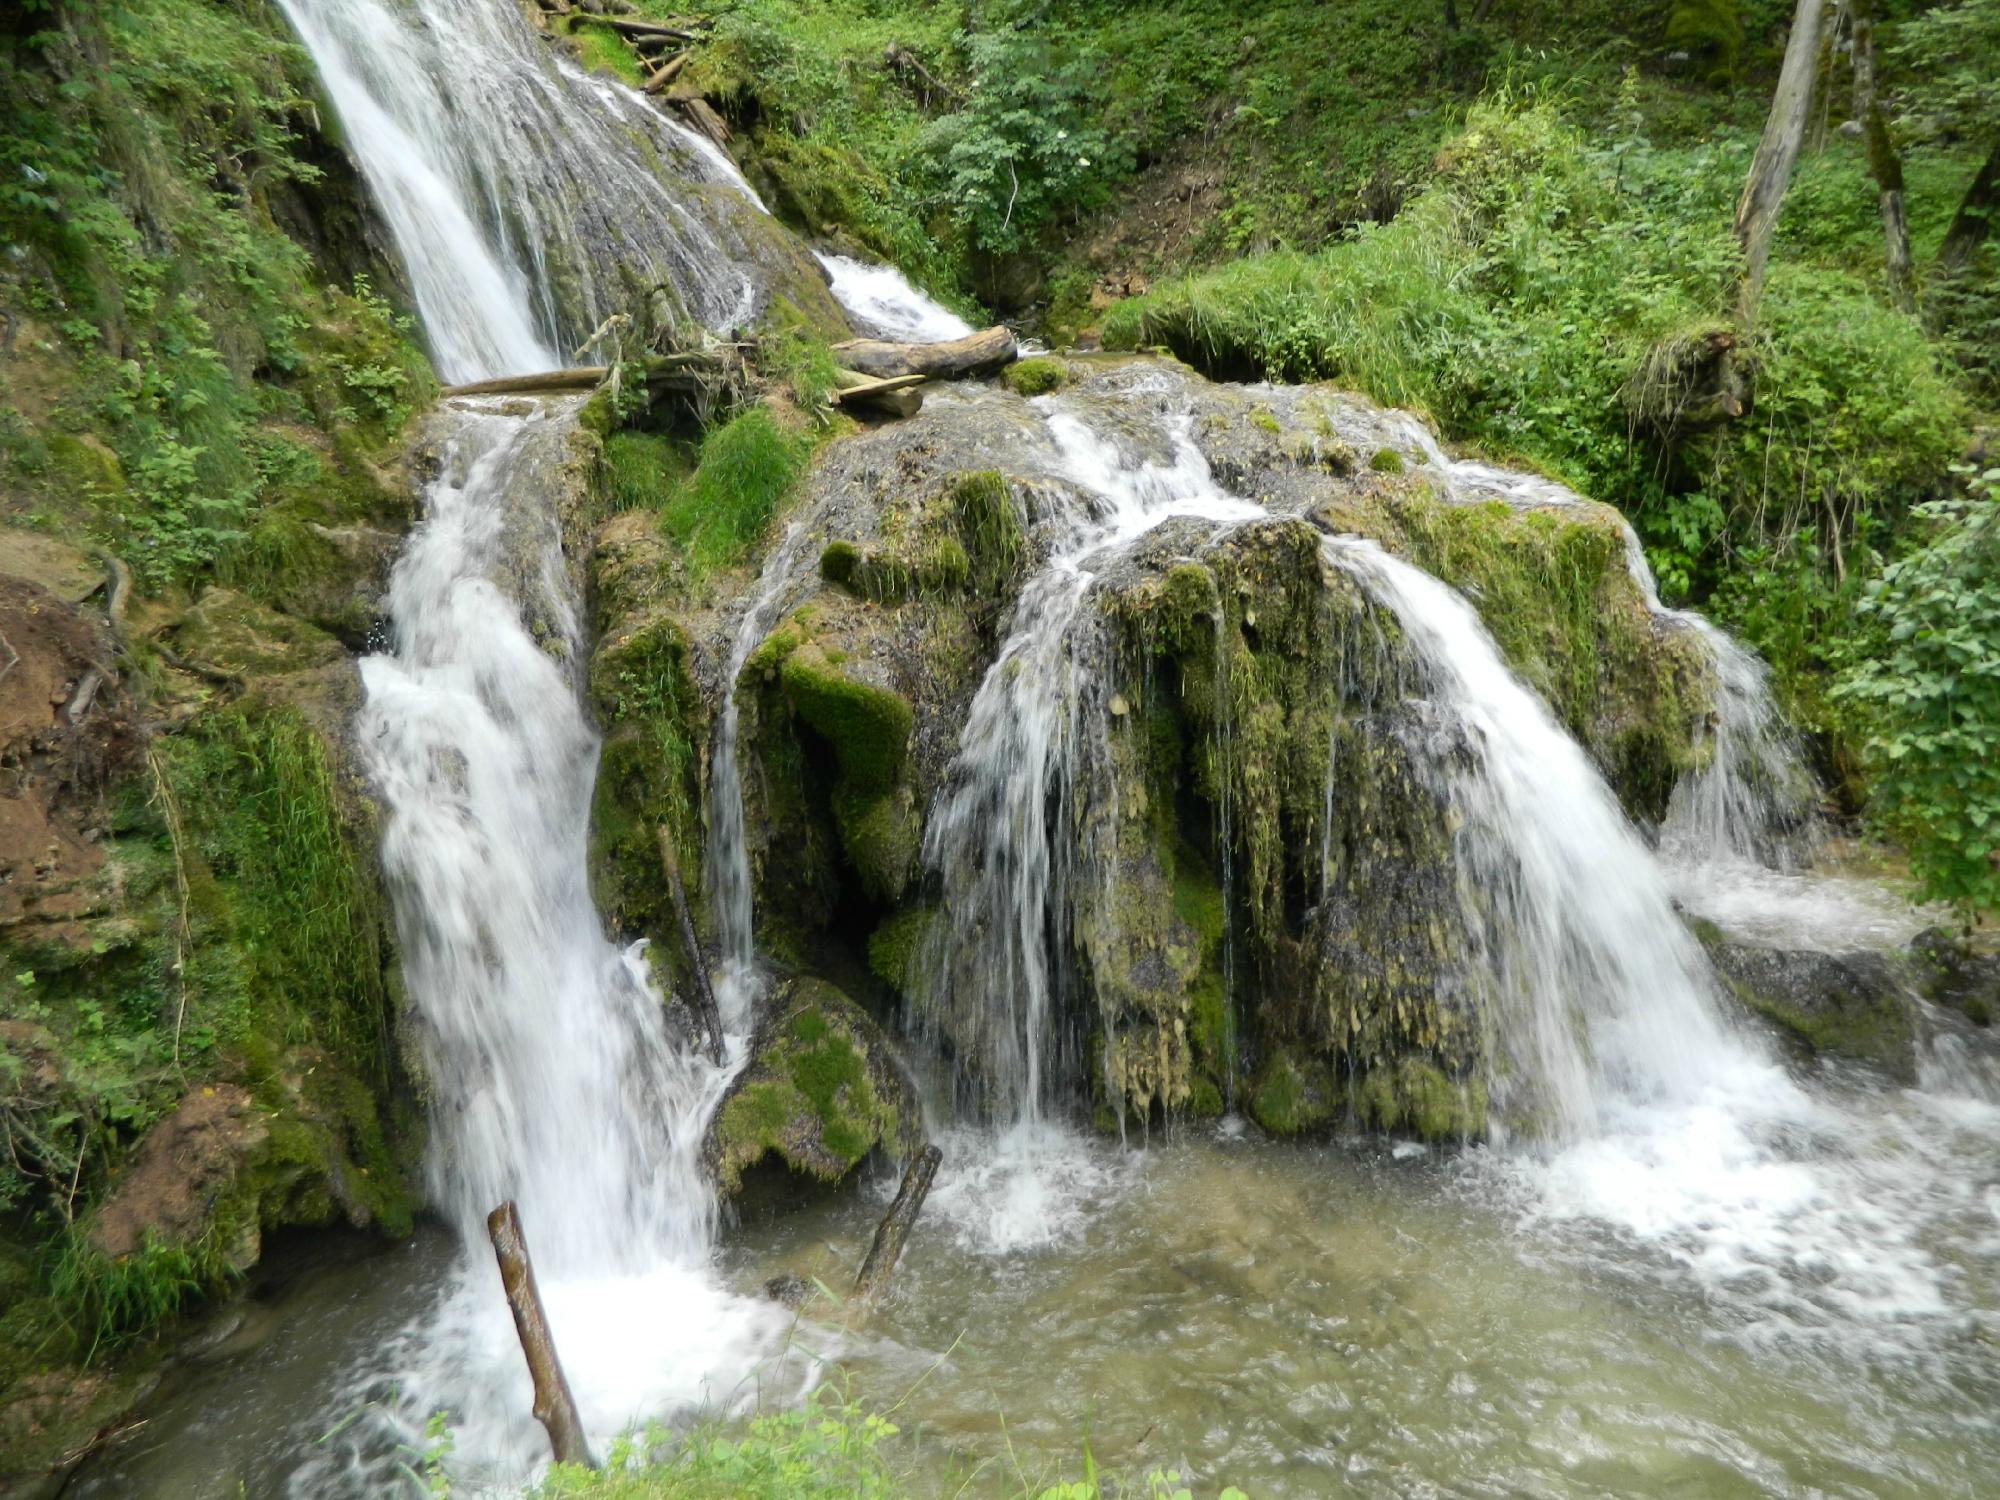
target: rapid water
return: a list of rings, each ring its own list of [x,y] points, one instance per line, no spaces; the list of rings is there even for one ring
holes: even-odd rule
[[[664,286],[697,323],[723,330],[752,319],[758,284],[729,225],[732,212],[745,212],[734,171],[714,149],[621,86],[584,75],[553,55],[509,0],[279,0],[320,72],[353,154],[396,241],[437,367],[447,381],[462,382],[561,366],[606,316]]]
[[[830,276],[833,294],[850,315],[857,327],[876,337],[899,342],[937,343],[970,335],[973,330],[967,322],[916,290],[895,266],[867,263],[844,255],[820,254],[817,258]]]
[[[933,923],[921,979],[931,998],[917,1009],[936,1016],[949,1008],[985,1030],[981,1075],[971,1103],[989,1119],[1015,1121],[1023,1144],[1033,1142],[1057,1086],[1077,1082],[1075,1047],[1065,1047],[1055,999],[1071,962],[1067,941],[1074,880],[1097,856],[1074,837],[1084,803],[1105,793],[1087,777],[1089,757],[1103,742],[1109,680],[1100,625],[1085,603],[1099,573],[1150,531],[1179,516],[1221,524],[1258,518],[1262,508],[1222,492],[1189,435],[1188,418],[1170,419],[1163,433],[1170,460],[1132,459],[1056,396],[1038,401],[1054,451],[1055,499],[1042,523],[1049,556],[1021,590],[1009,633],[973,699],[954,760],[926,823],[923,856],[945,895],[942,919]]]

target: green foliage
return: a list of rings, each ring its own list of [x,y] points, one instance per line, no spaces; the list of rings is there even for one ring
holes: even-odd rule
[[[1738,0],[1676,0],[1669,11],[1664,40],[1669,47],[1685,51],[1701,63],[1706,80],[1719,86],[1733,81],[1738,71],[1744,38]]]
[[[766,407],[752,406],[702,438],[695,472],[666,500],[661,519],[668,534],[686,549],[691,572],[697,575],[740,562],[763,535],[764,529],[786,500],[804,467],[806,443],[783,430]]]
[[[1888,50],[1889,61],[1916,85],[1902,92],[1901,126],[1919,138],[1988,137],[2000,128],[2000,77],[1992,63],[2000,53],[2000,0],[1960,0],[1955,4],[1937,5],[1896,26]]]
[[[656,1424],[615,1442],[601,1471],[557,1465],[533,1493],[535,1500],[873,1500],[897,1500],[938,1491],[940,1480],[959,1478],[955,1470],[929,1461],[892,1420],[895,1406],[886,1413],[864,1410],[839,1387],[829,1383],[811,1392],[799,1408],[761,1412],[746,1421],[707,1420],[680,1434]],[[950,1493],[1006,1496],[1011,1500],[1101,1500],[1110,1495],[1138,1500],[1194,1500],[1194,1492],[1177,1471],[1156,1470],[1124,1483],[1100,1473],[1086,1440],[1081,1452],[1082,1479],[1052,1482],[1031,1479],[1017,1469],[1013,1478],[970,1489],[978,1473],[968,1474]],[[1242,1491],[1230,1485],[1219,1492],[1216,1500],[1248,1500]]]
[[[141,582],[157,587],[194,577],[245,545],[272,481],[260,464],[263,428],[275,421],[310,421],[377,440],[401,426],[430,380],[405,324],[361,281],[351,295],[320,285],[306,250],[280,229],[274,204],[306,190],[328,191],[322,172],[300,154],[292,124],[309,116],[309,62],[298,47],[272,34],[268,13],[183,0],[131,0],[115,6],[66,6],[63,26],[0,43],[0,88],[13,106],[0,121],[0,239],[10,246],[10,275],[0,279],[0,303],[60,332],[37,376],[54,385],[49,425],[117,459],[80,474],[53,468],[33,490],[126,554]]]
[[[621,428],[605,437],[602,453],[602,469],[606,507],[613,512],[628,510],[663,511],[679,485],[688,476],[689,468],[680,445],[662,435]]]
[[[1073,37],[1054,37],[1032,31],[1002,31],[968,35],[965,44],[970,79],[965,107],[935,121],[917,141],[918,159],[926,164],[927,185],[957,222],[965,226],[974,249],[1003,254],[1031,241],[1039,228],[1063,214],[1072,218],[1103,200],[1110,180],[1130,169],[1129,149],[1098,123],[1094,102],[1104,64],[1095,49]]]
[[[1851,665],[1836,693],[1865,716],[1865,750],[1875,773],[1870,805],[1881,824],[1906,844],[1922,898],[1949,902],[1964,915],[2000,909],[2000,468],[1972,477],[1969,497],[1926,503],[1917,513],[1926,533],[1915,549],[1885,569],[1858,609],[1870,633],[1850,649]]]

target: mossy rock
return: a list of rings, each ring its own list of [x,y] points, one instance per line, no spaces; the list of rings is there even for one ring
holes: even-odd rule
[[[275,611],[227,588],[210,588],[174,627],[173,636],[177,652],[195,664],[244,678],[282,676],[309,671],[344,661],[348,653],[337,639],[308,622]]]
[[[906,998],[912,996],[919,977],[918,967],[936,915],[936,908],[920,906],[897,912],[883,921],[869,937],[867,945],[869,968],[878,979]]]
[[[1024,397],[1034,397],[1054,392],[1067,383],[1067,372],[1058,360],[1044,356],[1036,356],[1016,361],[1004,369],[1001,377],[1004,384],[1015,393]]]
[[[1487,1123],[1487,1092],[1479,1079],[1454,1080],[1432,1062],[1416,1057],[1407,1057],[1369,1071],[1356,1088],[1357,1113],[1364,1122],[1387,1132],[1406,1132],[1432,1143],[1472,1140],[1483,1134]]]
[[[705,1143],[705,1157],[720,1195],[727,1200],[740,1190],[745,1172],[768,1156],[778,1158],[788,1169],[820,1182],[838,1182],[876,1148],[898,1157],[918,1149],[923,1139],[920,1100],[881,1028],[839,990],[819,980],[803,978],[792,981],[778,996],[751,1044],[751,1061],[738,1076],[714,1118]]]
[[[1831,953],[1774,949],[1730,941],[1711,923],[1699,923],[1695,928],[1728,991],[1746,1010],[1774,1026],[1791,1045],[1809,1057],[1834,1056],[1869,1064],[1902,1083],[1916,1082],[1915,1019],[1910,992],[1910,974],[1895,955],[1865,952]]]
[[[1252,1117],[1265,1131],[1278,1136],[1297,1136],[1330,1123],[1343,1111],[1346,1096],[1331,1064],[1316,1058],[1296,1056],[1291,1050],[1280,1050],[1267,1057],[1252,1082],[1248,1106]]]
[[[833,746],[845,790],[858,798],[877,796],[892,789],[905,768],[914,717],[908,701],[890,688],[868,681],[830,659],[816,642],[802,642],[786,656],[779,675],[786,696],[801,718]]]

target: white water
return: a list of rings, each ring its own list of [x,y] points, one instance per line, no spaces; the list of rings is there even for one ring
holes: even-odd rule
[[[817,257],[831,278],[831,291],[862,331],[873,336],[900,342],[936,343],[965,336],[973,331],[968,323],[916,289],[893,265],[872,264],[838,254],[821,254]]]
[[[740,719],[737,691],[744,664],[772,627],[799,554],[811,536],[802,525],[794,523],[766,561],[757,587],[737,627],[723,675],[723,699],[712,742],[706,859],[721,954],[717,999],[727,1025],[740,1029],[747,1026],[760,991],[755,959],[753,893],[737,747]]]
[[[934,924],[923,976],[936,1009],[949,1005],[988,1028],[990,1075],[981,1079],[980,1106],[991,1118],[1016,1121],[1031,1140],[1061,1072],[1050,1052],[1058,1033],[1053,1014],[1056,991],[1070,960],[1066,945],[1073,865],[1081,858],[1070,830],[1081,798],[1093,794],[1082,774],[1087,738],[1103,736],[1085,692],[1106,687],[1096,622],[1084,603],[1102,567],[1170,518],[1193,517],[1221,524],[1259,518],[1261,507],[1222,493],[1190,437],[1187,417],[1167,421],[1172,462],[1132,461],[1056,396],[1039,401],[1068,493],[1048,522],[1050,555],[1019,595],[1010,632],[975,696],[951,767],[925,826],[924,861],[939,876],[945,896],[944,918]]]
[[[542,484],[578,403],[452,402],[441,473],[425,489],[425,517],[391,578],[394,651],[361,662],[366,699],[357,737],[387,809],[382,854],[393,892],[403,963],[431,1096],[431,1199],[459,1232],[465,1259],[434,1309],[356,1382],[356,1400],[394,1386],[398,1413],[414,1427],[433,1409],[450,1409],[465,1474],[518,1481],[547,1450],[529,1412],[528,1379],[485,1239],[485,1213],[507,1198],[516,1201],[567,1371],[593,1439],[604,1443],[635,1420],[696,1402],[728,1402],[741,1375],[777,1343],[778,1311],[724,1295],[709,1268],[716,1211],[697,1159],[701,1130],[729,1077],[672,1034],[639,952],[610,944],[589,896],[585,844],[597,743],[580,710],[573,666],[580,647],[556,525]],[[363,1449],[339,1447],[301,1476],[302,1495],[373,1483]],[[554,639],[538,642],[500,580],[516,576],[524,556],[534,610]]]
[[[699,322],[725,329],[754,313],[755,283],[716,228],[727,220],[727,205],[702,189],[712,183],[733,201],[741,180],[695,137],[626,90],[559,64],[512,3],[499,0],[279,0],[320,71],[352,151],[397,242],[439,372],[449,382],[552,368],[631,296],[665,284]],[[654,162],[679,177],[675,192],[655,173]]]

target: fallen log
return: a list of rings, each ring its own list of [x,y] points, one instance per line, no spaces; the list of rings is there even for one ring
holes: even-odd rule
[[[719,1008],[691,918],[672,834],[664,823],[657,832],[663,866],[667,876],[683,952],[691,977],[695,1009],[708,1036],[711,1060],[719,1067],[724,1061],[724,1037]]]
[[[842,405],[912,388],[927,381],[930,377],[922,374],[904,374],[881,379],[861,378],[830,393],[829,399],[832,404]],[[841,372],[845,375],[854,372]]]
[[[582,13],[570,15],[570,25],[572,29],[579,25],[589,24],[605,27],[629,39],[636,40],[655,39],[691,42],[696,39],[695,31],[654,22],[631,21],[620,18]]]
[[[727,151],[731,138],[727,125],[705,99],[692,95],[685,97],[676,95],[671,100],[680,110],[688,124],[722,150]]]
[[[850,407],[864,407],[872,411],[898,418],[912,418],[922,410],[923,394],[921,389],[913,387],[859,394],[844,404]]]
[[[506,1294],[534,1385],[533,1415],[547,1430],[556,1462],[597,1468],[589,1451],[582,1424],[553,1343],[514,1203],[509,1199],[489,1214],[487,1223]]]
[[[911,1161],[894,1201],[881,1221],[856,1280],[852,1296],[857,1312],[863,1314],[879,1298],[900,1256],[941,1161],[941,1149],[929,1144]]]
[[[592,390],[609,375],[609,366],[579,366],[525,375],[496,378],[443,388],[441,397],[514,394],[540,394]]]
[[[691,55],[691,49],[678,52],[648,77],[643,90],[648,95],[658,93],[670,85],[686,65]]]
[[[915,374],[950,379],[989,373],[1010,364],[1019,354],[1013,331],[1000,325],[961,338],[938,343],[897,343],[868,339],[851,340],[831,346],[840,365],[869,376],[890,377]]]

